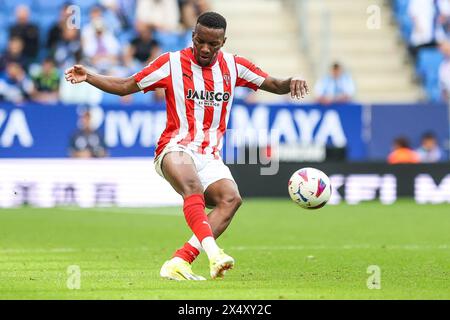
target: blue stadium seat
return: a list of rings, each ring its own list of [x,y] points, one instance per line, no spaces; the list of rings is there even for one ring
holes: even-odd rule
[[[404,40],[409,43],[413,27],[412,21],[409,16],[405,15],[401,15],[403,16],[399,16],[399,20],[398,20],[400,28],[401,34]]]
[[[426,92],[429,100],[436,102],[441,100],[441,95],[439,83],[439,68],[444,58],[443,54],[439,50],[435,48],[424,48],[419,50],[417,58],[417,62],[416,69],[419,76],[422,80]]]
[[[87,25],[90,21],[90,19],[89,12],[86,10],[82,10],[81,13],[81,26],[82,28]]]
[[[99,4],[99,1],[97,0],[76,0],[71,2],[79,6],[80,6],[82,12],[86,11],[88,12],[92,7],[93,6]]]
[[[2,53],[5,49],[7,45],[8,39],[8,34],[7,30],[2,28],[1,30],[0,28],[0,53]]]
[[[0,7],[0,30],[7,30],[8,28],[8,19],[7,15],[2,12]]]
[[[424,48],[419,50],[417,57],[417,62],[416,69],[418,74],[421,78],[425,80],[426,78],[437,74],[440,65],[444,58],[443,54],[439,50],[435,48]]]
[[[0,0],[1,5],[2,9],[6,10],[9,12],[14,12],[15,8],[19,5],[23,4],[29,6],[31,10],[34,10],[36,6],[36,0],[18,0],[20,1],[14,0]]]
[[[394,5],[394,11],[397,16],[406,15],[407,15],[408,5],[410,0],[395,0]]]
[[[163,52],[176,51],[182,49],[180,41],[180,36],[178,33],[164,32],[155,31],[154,33],[154,37],[161,45],[162,50]]]
[[[46,51],[46,47],[48,38],[48,36],[50,29],[60,16],[53,13],[42,13],[38,22],[39,27],[40,31],[40,39],[39,37],[41,47],[40,51]],[[47,55],[47,51],[39,55],[40,58],[44,57]]]
[[[429,100],[433,102],[439,102],[443,99],[439,82],[440,81],[436,78],[428,80],[425,89],[428,99]]]
[[[68,0],[54,0],[48,1],[50,0],[35,0],[39,11],[48,13],[52,12],[55,14],[57,14],[62,6]]]
[[[131,41],[135,36],[136,38],[136,32],[132,29],[133,30],[124,31],[119,34],[118,37],[120,44],[124,47],[131,42]]]
[[[39,25],[41,29],[41,36],[43,36],[43,38],[45,33],[45,37],[52,26],[52,25],[57,22],[59,18],[59,14],[51,13],[41,13],[39,21]]]
[[[397,21],[403,39],[407,42],[409,42],[410,37],[412,30],[412,22],[409,16],[408,15],[408,10],[409,0],[395,0],[393,3],[392,7],[394,14],[396,22]]]

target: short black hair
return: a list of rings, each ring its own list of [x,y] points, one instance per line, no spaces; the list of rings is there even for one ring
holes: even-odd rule
[[[422,140],[425,140],[432,139],[436,140],[436,138],[435,134],[431,131],[429,131],[425,132],[422,136]]]
[[[226,30],[227,24],[226,19],[221,15],[215,12],[205,12],[199,16],[197,20],[197,24],[199,24],[205,27],[215,29],[222,29]]]
[[[398,147],[405,148],[410,148],[409,140],[405,137],[401,136],[402,137],[398,137],[394,140],[394,144],[398,146]]]
[[[334,70],[341,69],[341,65],[340,63],[336,61],[336,63],[335,61],[332,65],[332,69]]]
[[[50,63],[55,64],[55,61],[52,56],[46,56],[43,60],[42,62],[45,63]]]

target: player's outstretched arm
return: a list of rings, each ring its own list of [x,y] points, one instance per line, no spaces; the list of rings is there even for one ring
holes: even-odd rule
[[[134,93],[140,91],[140,90],[135,81],[133,75],[127,78],[123,78],[107,76],[96,74],[90,71],[82,65],[74,65],[73,67],[69,68],[65,72],[65,79],[73,84],[80,83],[85,81],[103,91],[114,94],[122,96]]]
[[[298,98],[296,99],[304,98],[306,94],[309,94],[309,90],[308,86],[306,82],[303,78],[299,77],[293,77],[286,79],[279,79],[268,76],[264,81],[260,87],[262,90],[277,94],[285,94],[290,93],[292,98]]]

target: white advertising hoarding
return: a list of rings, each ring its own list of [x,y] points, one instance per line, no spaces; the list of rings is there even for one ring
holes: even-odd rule
[[[123,159],[112,158],[108,159],[0,159],[0,207],[6,208],[27,204],[38,207],[51,207],[61,205],[71,205],[85,207],[103,206],[142,207],[181,205],[182,199],[165,180],[160,177],[156,172],[151,158],[131,158]]]

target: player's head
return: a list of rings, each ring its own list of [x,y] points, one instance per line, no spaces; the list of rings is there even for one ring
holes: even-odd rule
[[[343,72],[341,64],[339,62],[335,62],[332,64],[331,71],[332,75],[334,78],[338,78],[342,73]]]
[[[89,110],[85,110],[80,116],[80,126],[83,131],[90,131],[91,127],[91,114]]]
[[[213,12],[208,12],[201,14],[198,18],[197,23],[192,35],[193,44],[195,57],[198,63],[203,66],[208,66],[216,57],[218,53],[225,43],[226,40],[225,33],[227,25],[225,18],[220,14]]]
[[[425,132],[422,136],[422,141],[421,143],[423,148],[427,150],[431,150],[435,148],[437,145],[437,141],[436,136],[432,133],[434,132]]]

